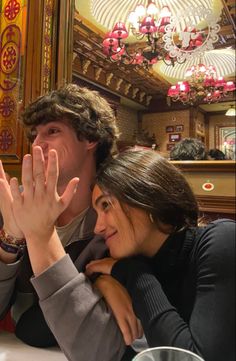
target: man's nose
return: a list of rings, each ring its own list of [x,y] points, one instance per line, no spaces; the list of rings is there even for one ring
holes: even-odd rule
[[[43,138],[39,133],[35,138],[32,144],[33,148],[35,146],[40,146],[43,150],[46,149],[47,145],[47,144]]]

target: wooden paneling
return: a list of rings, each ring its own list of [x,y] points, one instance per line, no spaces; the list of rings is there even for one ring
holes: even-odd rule
[[[224,161],[212,161],[172,161],[170,162],[179,168],[191,186],[199,204],[200,211],[209,213],[236,214],[235,182],[235,161],[226,160]],[[203,185],[209,184],[213,187],[209,189]]]

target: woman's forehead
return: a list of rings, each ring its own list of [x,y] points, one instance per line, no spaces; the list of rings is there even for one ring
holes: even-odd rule
[[[92,196],[92,201],[93,205],[96,205],[99,201],[101,198],[106,197],[110,197],[110,196],[109,192],[103,191],[96,183],[93,189]]]

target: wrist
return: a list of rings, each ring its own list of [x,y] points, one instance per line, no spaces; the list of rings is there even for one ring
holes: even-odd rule
[[[16,258],[22,255],[23,252],[25,247],[26,247],[26,242],[24,238],[18,238],[14,237],[6,232],[4,229],[0,229],[0,249],[4,252],[5,256],[8,255],[12,258]]]
[[[19,254],[17,253],[15,254],[4,251],[0,246],[0,261],[6,264],[8,264],[16,262],[19,258]]]
[[[5,244],[17,247],[21,246],[25,246],[26,245],[26,241],[25,238],[21,237],[16,237],[12,235],[5,231],[6,230],[2,228],[1,230],[0,228],[0,242],[3,242]]]

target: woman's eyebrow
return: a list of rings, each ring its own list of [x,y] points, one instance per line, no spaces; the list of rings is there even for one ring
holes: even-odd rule
[[[97,204],[104,198],[108,196],[103,194],[101,195],[100,196],[96,198],[95,203],[95,205],[99,205]]]
[[[97,207],[98,203],[99,203],[103,200],[101,199],[106,199],[109,203],[113,203],[111,202],[111,198],[110,194],[106,193],[101,195],[95,200],[95,204]]]

